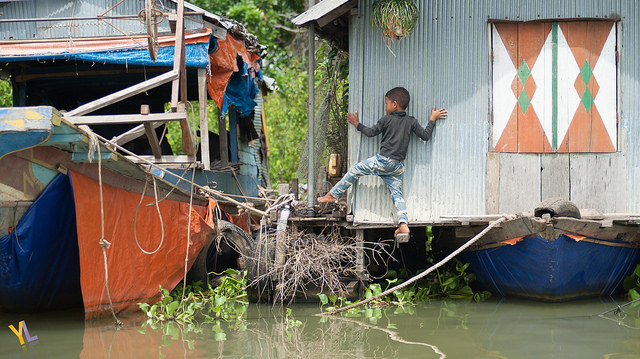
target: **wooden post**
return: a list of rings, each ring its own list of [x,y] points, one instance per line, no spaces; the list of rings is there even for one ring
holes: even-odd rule
[[[228,165],[228,143],[226,125],[226,117],[223,115],[219,115],[219,138],[220,148],[221,164],[223,167]]]
[[[356,273],[360,278],[362,280],[369,280],[368,276],[365,274],[364,261],[364,230],[360,229],[357,229],[355,238],[356,238],[357,253],[356,256]]]
[[[173,70],[179,73],[179,78],[173,81],[172,85],[171,104],[171,110],[174,112],[179,112],[178,103],[179,93],[182,92],[182,103],[186,105],[186,72],[185,57],[184,20],[184,0],[178,0],[177,9],[177,18],[175,40]],[[180,124],[182,132],[182,151],[191,156],[195,155],[193,137],[187,120],[181,120]]]
[[[313,21],[308,28],[308,52],[308,59],[309,63],[308,70],[308,136],[307,142],[308,150],[308,176],[307,180],[308,188],[308,207],[313,209],[315,198],[315,168],[314,157],[315,153],[314,146],[315,142],[314,129],[314,116],[315,94],[314,90],[315,58],[315,31]],[[309,0],[309,8],[312,8],[315,4],[315,0]]]
[[[180,74],[181,67],[182,53],[184,38],[184,0],[177,0],[177,16],[176,23],[175,42],[173,70]],[[174,113],[177,109],[177,105],[179,96],[180,78],[174,80],[172,84],[171,104],[171,108]]]
[[[293,178],[291,184],[291,193],[295,194],[294,195],[295,200],[298,200],[299,198],[299,183],[298,178]]]
[[[162,156],[160,145],[156,134],[155,129],[150,122],[144,122],[143,125],[144,125],[145,133],[147,137],[152,150],[153,155],[156,160],[160,160]],[[141,115],[148,116],[150,112],[149,105],[143,104],[140,111]]]
[[[239,162],[238,145],[238,112],[234,107],[230,106],[228,111],[229,115],[229,146],[231,153],[231,162],[235,163]]]
[[[198,85],[199,101],[200,123],[200,133],[201,141],[200,145],[201,149],[201,160],[205,170],[211,170],[211,164],[209,148],[208,122],[207,103],[206,76],[206,69],[202,68],[198,68]]]

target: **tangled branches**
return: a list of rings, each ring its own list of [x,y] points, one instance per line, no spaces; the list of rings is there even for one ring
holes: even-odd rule
[[[291,303],[298,295],[306,298],[309,291],[320,292],[330,295],[345,297],[349,295],[347,285],[350,281],[361,280],[365,275],[365,252],[378,258],[388,254],[383,244],[358,241],[354,238],[341,235],[338,229],[334,228],[329,234],[312,234],[294,231],[281,233],[270,231],[257,239],[253,257],[249,259],[248,288],[257,288],[264,294],[272,294],[274,302]]]

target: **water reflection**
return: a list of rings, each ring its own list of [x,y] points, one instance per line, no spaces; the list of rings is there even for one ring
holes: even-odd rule
[[[480,303],[450,302],[432,302],[403,308],[391,307],[370,309],[355,316],[325,317],[314,316],[319,310],[318,305],[294,305],[290,317],[283,309],[262,305],[249,305],[245,320],[180,326],[174,323],[155,325],[147,323],[145,315],[135,315],[122,318],[125,328],[115,330],[111,321],[83,322],[81,314],[68,312],[31,316],[0,314],[4,328],[25,319],[31,335],[39,336],[38,344],[21,347],[15,335],[8,328],[0,338],[0,357],[71,357],[92,358],[148,357],[159,358],[187,357],[200,358],[273,358],[296,357],[385,358],[587,358],[640,358],[640,308],[623,308],[624,312],[606,314],[602,318],[597,315],[617,306],[613,302],[598,300],[552,304],[508,299]]]

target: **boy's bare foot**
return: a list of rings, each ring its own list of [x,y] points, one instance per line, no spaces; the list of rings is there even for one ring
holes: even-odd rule
[[[334,197],[329,193],[328,193],[323,196],[318,198],[317,200],[319,203],[323,203],[334,202],[338,199]]]
[[[408,226],[407,223],[401,222],[394,235],[398,243],[407,243],[409,240],[410,235],[410,231]]]
[[[394,234],[395,237],[398,237],[398,235],[403,234],[409,234],[410,232],[409,228],[407,224],[407,223],[402,222],[396,230]]]

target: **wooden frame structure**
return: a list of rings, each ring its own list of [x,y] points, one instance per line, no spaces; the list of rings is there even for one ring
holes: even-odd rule
[[[114,143],[120,145],[146,134],[153,153],[153,161],[157,163],[178,162],[194,162],[196,149],[195,142],[195,135],[189,127],[186,110],[187,94],[185,54],[184,0],[179,0],[177,6],[177,15],[175,21],[175,45],[173,67],[171,71],[85,104],[64,114],[65,119],[76,125],[94,125],[140,123],[140,125],[120,135],[113,138]],[[141,105],[141,114],[105,115],[86,115],[92,112],[125,99],[170,82],[172,83],[170,113],[149,113],[148,105]],[[187,156],[171,156],[171,160],[163,159],[160,148],[160,144],[154,130],[168,121],[179,121],[182,132],[182,150]],[[198,85],[202,163],[205,170],[211,170],[209,151],[207,110],[206,69],[198,69]],[[220,144],[222,153],[227,154],[226,136],[220,136],[225,139]],[[219,130],[221,134],[226,133],[226,125]],[[223,165],[227,163],[227,156],[222,157]],[[151,43],[156,40],[149,36],[147,40]]]

